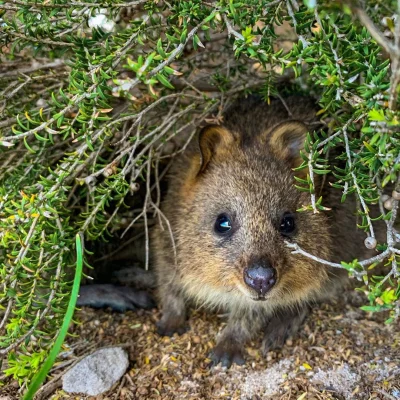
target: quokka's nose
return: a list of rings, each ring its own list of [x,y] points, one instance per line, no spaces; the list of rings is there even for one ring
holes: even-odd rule
[[[247,285],[251,288],[255,290],[259,295],[263,296],[273,287],[276,282],[276,270],[271,266],[259,263],[257,263],[247,267],[244,271],[244,280]]]

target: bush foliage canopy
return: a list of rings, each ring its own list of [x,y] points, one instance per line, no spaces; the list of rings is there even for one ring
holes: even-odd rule
[[[367,297],[366,311],[386,311],[388,324],[400,315],[399,251],[395,246],[400,240],[395,224],[400,194],[400,137],[399,133],[400,23],[398,3],[390,0],[340,1],[253,0],[189,1],[138,0],[134,1],[0,0],[1,47],[0,82],[0,362],[3,376],[12,376],[24,386],[42,365],[61,327],[70,296],[75,265],[75,237],[80,231],[88,242],[107,239],[116,231],[129,229],[141,221],[148,239],[148,220],[156,216],[168,229],[168,224],[159,209],[160,189],[158,182],[175,155],[183,151],[202,122],[221,122],[221,115],[235,97],[257,91],[268,101],[282,81],[291,83],[283,89],[310,93],[319,99],[321,119],[325,125],[324,132],[308,134],[303,166],[311,169],[306,179],[297,181],[299,189],[310,193],[310,202],[305,208],[322,213],[324,200],[317,197],[314,188],[314,174],[334,174],[336,187],[345,197],[354,192],[358,199],[359,228],[366,232],[366,247],[376,248],[376,256],[367,260],[343,260],[342,265],[320,259],[324,264],[348,269],[350,276],[360,279],[360,287]],[[327,157],[329,149],[343,146],[344,169],[330,166]],[[139,185],[146,188],[146,195],[126,225],[127,204],[137,197]],[[373,226],[377,219],[384,219],[387,227],[387,241],[378,244]],[[376,277],[371,269],[383,260],[386,266],[386,275]],[[379,203],[381,216],[370,216],[369,205]],[[293,251],[312,257],[295,244]]]

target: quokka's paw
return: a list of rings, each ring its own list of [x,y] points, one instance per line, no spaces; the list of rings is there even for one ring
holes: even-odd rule
[[[283,327],[278,327],[278,329],[269,325],[266,330],[264,338],[262,344],[262,351],[265,356],[269,351],[281,349],[284,345],[286,341],[289,337],[287,330]]]
[[[304,308],[296,313],[284,313],[272,318],[269,322],[264,332],[264,337],[262,345],[262,351],[265,356],[270,351],[277,350],[283,347],[287,339],[294,336],[302,325],[308,313],[308,309]]]
[[[189,328],[187,324],[186,325],[186,320],[179,317],[169,317],[168,319],[163,316],[160,321],[158,321],[156,325],[157,327],[157,333],[162,336],[167,336],[171,337],[176,333],[180,335],[184,334]]]
[[[95,308],[105,308],[109,307],[116,311],[121,312],[128,310],[135,310],[139,308],[150,309],[155,307],[155,303],[151,295],[145,291],[141,291],[135,290],[129,287],[112,285],[110,284],[93,284],[89,285],[81,286],[77,302],[77,306],[87,306]]]
[[[223,342],[219,342],[208,357],[211,359],[210,367],[216,366],[220,363],[222,367],[230,368],[232,364],[242,365],[246,363],[241,348],[237,344],[233,343]]]

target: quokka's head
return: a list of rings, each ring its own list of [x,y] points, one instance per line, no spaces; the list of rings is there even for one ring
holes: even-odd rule
[[[192,157],[190,168],[185,173],[186,177],[180,186],[180,196],[183,200],[183,211],[177,221],[178,257],[183,279],[188,289],[202,301],[215,303],[222,302],[231,297],[248,302],[258,301],[289,305],[308,298],[323,287],[328,277],[326,267],[300,255],[292,253],[285,243],[296,243],[304,250],[319,257],[329,257],[331,244],[328,232],[328,219],[323,213],[303,212],[295,211],[311,201],[309,194],[301,192],[294,187],[293,168],[301,163],[300,151],[303,147],[308,128],[301,122],[288,120],[261,134],[251,137],[244,132],[240,132],[220,126],[210,126],[203,129],[199,137],[199,151]]]

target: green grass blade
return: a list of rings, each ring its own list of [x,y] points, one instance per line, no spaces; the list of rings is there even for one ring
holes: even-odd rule
[[[62,345],[67,334],[69,326],[73,316],[79,291],[83,265],[83,249],[80,234],[76,234],[76,252],[77,256],[75,276],[74,279],[71,295],[68,306],[62,325],[60,332],[54,343],[54,345],[50,352],[48,357],[40,370],[33,379],[31,384],[27,392],[23,398],[23,400],[31,400],[45,379],[49,371],[53,365],[57,356],[59,353]]]

